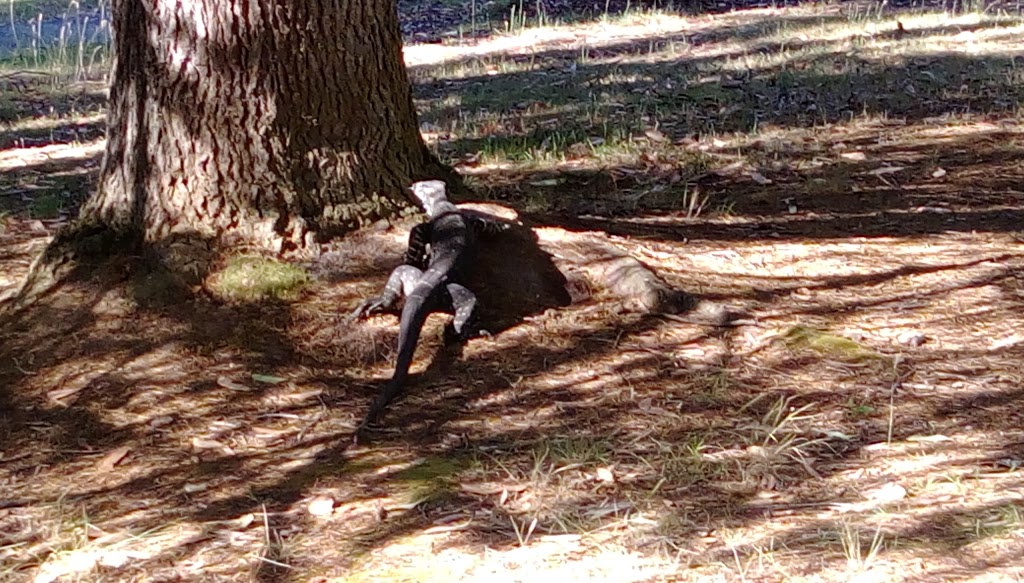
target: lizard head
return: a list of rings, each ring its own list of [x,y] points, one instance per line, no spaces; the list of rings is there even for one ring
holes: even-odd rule
[[[433,218],[450,211],[456,210],[456,208],[446,197],[445,183],[439,180],[430,180],[412,183],[411,190],[417,202],[422,206],[428,217]]]

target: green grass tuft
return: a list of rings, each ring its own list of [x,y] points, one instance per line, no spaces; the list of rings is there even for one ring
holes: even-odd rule
[[[230,259],[225,267],[214,279],[211,286],[217,294],[228,299],[243,301],[278,300],[286,300],[295,298],[304,285],[308,283],[309,277],[305,270],[294,265],[262,257],[240,256]]]

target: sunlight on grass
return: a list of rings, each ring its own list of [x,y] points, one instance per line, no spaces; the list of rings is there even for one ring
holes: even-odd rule
[[[105,140],[96,140],[83,145],[69,144],[59,144],[43,146],[33,148],[11,149],[0,151],[0,171],[5,171],[35,166],[56,161],[64,161],[83,160],[98,156],[102,153],[105,146]]]
[[[52,130],[57,129],[67,124],[69,120],[58,117],[51,117],[47,117],[29,118],[28,117],[15,120],[9,123],[7,129],[12,132],[33,132],[43,130]],[[76,125],[91,125],[89,124],[101,125],[105,123],[106,119],[106,113],[90,113],[81,115],[73,115],[73,123]]]
[[[454,45],[409,45],[404,50],[407,65],[411,67],[441,65],[474,58],[479,59],[491,56],[501,57],[498,62],[506,62],[510,55],[527,54],[546,49],[580,46],[580,42],[599,44],[614,41],[618,42],[680,31],[684,29],[689,21],[685,17],[665,13],[648,15],[631,15],[605,22],[529,28],[515,34],[497,36],[486,41],[462,46]],[[458,78],[463,75],[456,69],[449,69],[444,76],[448,78]]]
[[[1021,81],[1012,60],[972,65],[968,61],[986,55],[1005,60],[1017,47],[1008,41],[1024,29],[1021,18],[990,15],[928,13],[878,16],[834,9],[797,11],[750,11],[709,19],[659,15],[631,15],[627,26],[605,21],[571,28],[549,27],[467,46],[407,47],[414,77],[444,77],[451,80],[493,78],[488,84],[471,83],[458,92],[443,92],[418,101],[425,124],[443,138],[436,145],[453,159],[475,158],[461,169],[469,173],[494,169],[531,171],[622,166],[641,157],[681,150],[715,153],[703,167],[676,173],[683,182],[707,171],[746,174],[764,184],[772,179],[765,172],[780,163],[759,151],[737,149],[783,127],[790,136],[776,138],[787,148],[815,147],[805,137],[820,127],[834,133],[840,124],[854,131],[866,124],[949,110],[944,103],[970,100],[971,87],[980,84],[1005,86],[1011,94]],[[971,112],[1016,111],[1018,100],[993,96],[984,104],[972,103]],[[736,26],[737,34],[718,35],[717,27]],[[612,43],[633,43],[628,52]],[[827,191],[828,182],[807,185]],[[576,56],[554,58],[555,50]]]

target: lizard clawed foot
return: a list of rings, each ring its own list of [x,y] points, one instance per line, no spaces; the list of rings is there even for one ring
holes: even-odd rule
[[[369,415],[365,418],[356,429],[355,433],[353,435],[352,442],[355,446],[366,441],[367,435],[382,428],[381,424],[379,422],[379,413],[376,420],[371,420]]]
[[[352,443],[357,445],[365,441],[367,434],[382,428],[380,421],[383,411],[383,406],[378,407],[376,402],[374,402],[366,416],[357,428],[353,436]]]
[[[445,345],[461,344],[466,342],[471,339],[482,337],[490,339],[494,337],[490,332],[484,329],[464,329],[461,331],[456,330],[455,327],[450,324],[445,327],[444,332],[443,341]]]
[[[354,310],[349,314],[348,321],[367,318],[371,315],[385,311],[387,304],[382,298],[376,297],[378,298],[371,298],[364,301]]]

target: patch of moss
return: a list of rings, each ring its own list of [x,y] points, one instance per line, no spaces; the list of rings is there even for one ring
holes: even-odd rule
[[[456,476],[465,469],[466,464],[464,460],[457,458],[430,457],[426,458],[395,473],[392,478],[393,482],[405,491],[405,496],[410,503],[435,502],[448,497],[453,490]]]
[[[225,267],[212,278],[210,286],[216,294],[228,299],[246,301],[257,301],[270,299],[281,300],[293,299],[309,281],[309,274],[300,267],[268,258],[252,256],[238,256],[230,259]]]
[[[884,359],[884,356],[848,338],[821,330],[802,326],[793,326],[781,338],[790,349],[807,349],[828,357],[842,360],[855,361],[869,359]]]

